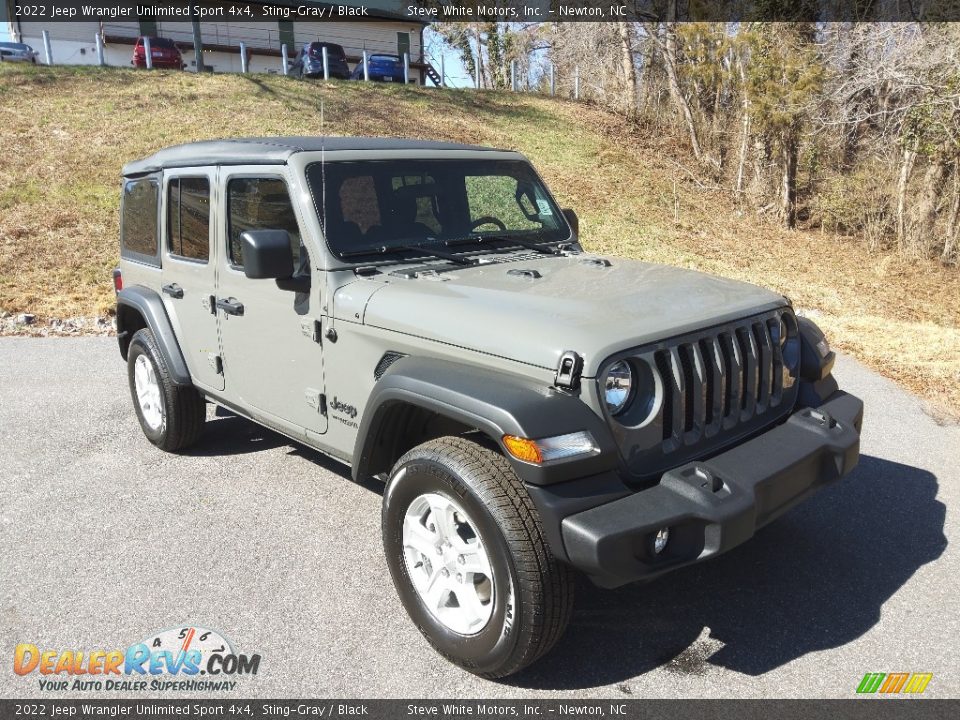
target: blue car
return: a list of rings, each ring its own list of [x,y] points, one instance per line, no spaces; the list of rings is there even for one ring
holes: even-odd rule
[[[324,42],[311,42],[304,45],[290,65],[291,74],[295,77],[304,78],[323,78],[323,48],[327,48],[329,74],[330,78],[347,79],[351,76],[343,47],[339,44]]]
[[[368,57],[368,72],[370,81],[404,82],[404,68],[401,58],[395,55],[375,54]],[[362,60],[356,67],[351,75],[351,79],[358,80],[364,79],[364,71]]]

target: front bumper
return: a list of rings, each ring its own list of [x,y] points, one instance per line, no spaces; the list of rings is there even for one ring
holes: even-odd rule
[[[755,531],[822,487],[849,473],[858,462],[863,405],[859,398],[837,391],[817,409],[805,408],[794,413],[785,423],[708,460],[691,462],[664,474],[659,485],[563,518],[561,525],[562,541],[568,560],[601,587],[614,587],[657,575],[723,553],[752,537]],[[670,528],[669,541],[661,554],[654,553],[653,538],[659,529]]]

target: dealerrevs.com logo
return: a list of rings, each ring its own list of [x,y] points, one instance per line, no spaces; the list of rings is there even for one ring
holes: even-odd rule
[[[39,689],[45,691],[232,691],[238,684],[237,677],[258,674],[261,654],[240,654],[234,651],[233,644],[220,633],[197,626],[184,626],[161,631],[125,649],[44,649],[32,643],[20,643],[15,647],[13,669],[20,676],[38,675]]]

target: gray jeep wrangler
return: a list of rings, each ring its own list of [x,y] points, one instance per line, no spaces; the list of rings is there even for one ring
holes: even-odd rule
[[[688,270],[589,254],[579,245],[577,215],[561,209],[525,157],[515,152],[446,143],[356,138],[277,138],[203,142],[164,149],[123,169],[120,267],[115,272],[119,342],[137,415],[147,439],[164,450],[178,452],[200,439],[210,401],[349,465],[356,481],[383,480],[382,533],[386,559],[397,591],[412,620],[438,652],[479,676],[500,677],[518,671],[547,652],[559,639],[571,615],[575,569],[611,588],[705,560],[748,540],[758,528],[856,466],[863,403],[839,389],[831,374],[834,356],[816,325],[795,315],[787,298],[765,289]]]

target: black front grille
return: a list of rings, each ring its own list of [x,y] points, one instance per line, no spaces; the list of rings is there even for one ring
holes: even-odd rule
[[[783,398],[783,358],[780,344],[773,339],[779,337],[779,317],[759,318],[657,350],[654,355],[663,385],[663,420],[662,431],[663,449],[668,452],[731,428],[780,406]]]
[[[759,430],[781,418],[792,408],[796,393],[793,374],[784,366],[781,316],[790,337],[795,336],[795,321],[790,310],[777,310],[644,347],[610,360],[627,359],[638,369],[649,368],[655,378],[657,403],[652,404],[648,418],[635,417],[628,409],[621,417],[610,418],[613,431],[630,472],[640,476],[653,476],[682,463],[708,454],[739,438]]]

